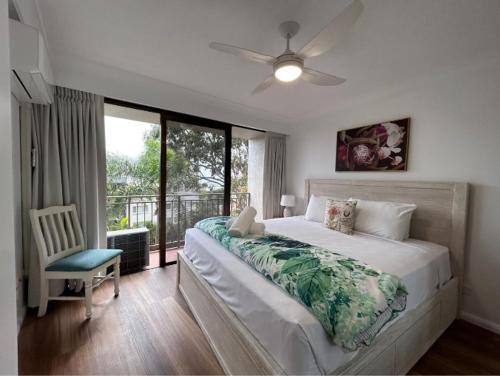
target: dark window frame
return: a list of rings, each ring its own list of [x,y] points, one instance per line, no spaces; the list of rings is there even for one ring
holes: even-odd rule
[[[210,128],[224,131],[225,141],[224,187],[223,210],[224,215],[230,215],[231,183],[231,164],[232,142],[232,128],[237,127],[265,133],[265,131],[245,126],[233,124],[216,120],[145,105],[107,97],[104,97],[104,103],[107,104],[131,108],[156,113],[160,115],[161,138],[160,159],[160,189],[159,216],[159,245],[160,267],[167,265],[175,264],[176,261],[166,263],[166,207],[167,163],[166,157],[167,143],[167,122],[172,121]]]

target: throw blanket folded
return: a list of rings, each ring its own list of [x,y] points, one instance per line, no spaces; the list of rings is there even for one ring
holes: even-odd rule
[[[265,231],[265,224],[260,222],[257,222],[253,221],[249,229],[248,234],[253,235],[264,235]],[[226,229],[228,229],[228,231],[236,219],[235,217],[231,217],[226,223]]]
[[[336,344],[340,346],[346,351],[354,351],[363,344],[368,345],[385,324],[397,316],[397,313],[405,309],[407,292],[402,282],[398,277],[382,272],[351,258],[314,246],[281,236],[270,234],[257,237],[238,238],[230,236],[225,226],[230,217],[212,217],[199,222],[194,226],[217,240],[226,248],[268,279],[285,290],[294,298],[304,305],[313,313]]]
[[[228,231],[231,236],[240,237],[244,237],[248,233],[257,213],[255,209],[250,206],[246,206],[243,210],[238,217],[237,216]]]

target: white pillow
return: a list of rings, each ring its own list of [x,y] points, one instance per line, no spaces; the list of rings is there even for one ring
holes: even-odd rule
[[[323,223],[324,222],[327,197],[322,197],[311,195],[307,208],[305,215],[305,220],[319,222]]]
[[[410,204],[390,202],[364,200],[353,198],[349,199],[357,201],[355,212],[355,217],[354,230],[383,237],[394,240],[402,241],[408,239],[410,230],[411,217],[417,206],[414,204]]]

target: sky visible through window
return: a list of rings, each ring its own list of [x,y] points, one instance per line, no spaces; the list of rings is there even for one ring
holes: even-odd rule
[[[132,120],[108,116],[105,116],[105,126],[106,148],[107,153],[124,155],[134,159],[137,159],[144,150],[144,134],[154,126],[153,124]]]

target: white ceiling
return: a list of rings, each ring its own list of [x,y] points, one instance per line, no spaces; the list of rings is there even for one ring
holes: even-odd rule
[[[486,59],[500,56],[500,0],[363,0],[365,10],[351,32],[332,51],[307,61],[307,66],[346,78],[347,82],[339,87],[318,87],[302,82],[273,87],[259,95],[250,95],[253,88],[271,72],[271,67],[241,60],[209,49],[208,42],[215,41],[236,45],[274,55],[280,54],[284,48],[284,41],[276,30],[280,22],[291,19],[299,22],[302,28],[292,42],[292,49],[298,49],[310,39],[344,7],[350,0],[119,0],[39,0],[38,4],[50,51],[54,59],[67,55],[137,73],[266,112],[296,120],[305,119],[315,114],[331,110],[341,103],[413,80]]]

